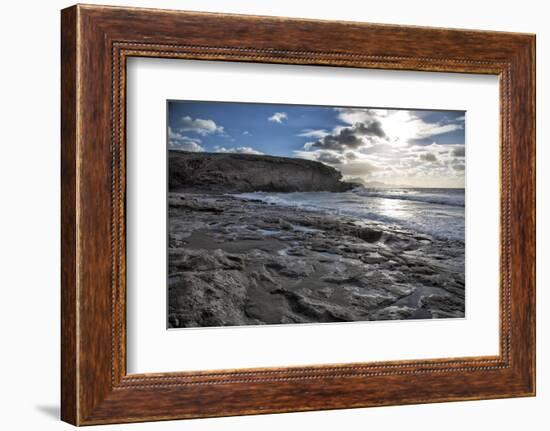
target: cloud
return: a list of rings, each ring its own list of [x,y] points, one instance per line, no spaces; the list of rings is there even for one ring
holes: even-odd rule
[[[342,127],[338,128],[330,134],[326,135],[312,144],[305,144],[310,148],[329,149],[339,151],[343,151],[346,149],[357,149],[368,144],[370,138],[385,138],[385,133],[380,122],[376,120],[374,120],[367,124],[363,123],[356,123],[351,127]]]
[[[207,119],[202,119],[198,118],[194,119],[189,116],[186,116],[181,119],[182,127],[182,131],[188,131],[196,133],[200,135],[205,136],[211,134],[215,134],[226,135],[223,127],[216,124],[213,120]]]
[[[346,160],[344,156],[336,151],[320,149],[321,150],[309,151],[294,151],[294,156],[300,158],[309,160],[318,161],[329,165],[333,165],[345,163]]]
[[[311,147],[324,149],[328,149],[341,151],[347,148],[356,149],[363,145],[363,140],[355,134],[351,128],[345,128],[334,134],[328,135],[321,139],[311,144]]]
[[[453,120],[451,123],[444,114],[436,115],[428,115],[423,111],[350,108],[335,108],[338,118],[343,124],[336,125],[331,131],[312,129],[304,129],[299,136],[318,138],[304,144],[300,157],[316,160],[335,166],[345,175],[366,176],[392,182],[398,181],[405,183],[412,182],[418,184],[417,178],[433,178],[432,184],[438,181],[447,184],[460,185],[462,173],[457,165],[452,165],[453,160],[464,152],[464,144],[437,144],[430,137],[464,128],[464,121]],[[402,177],[398,180],[391,178],[397,175]]]
[[[344,162],[345,158],[341,155],[333,152],[320,152],[317,157],[317,161],[327,164],[332,165],[340,164]]]
[[[345,175],[368,175],[378,169],[374,164],[364,158],[362,160],[357,153],[349,151],[343,154],[333,150],[318,149],[314,151],[295,151],[294,155],[299,158],[317,161],[335,167]]]
[[[418,139],[426,138],[437,135],[447,133],[458,130],[463,129],[463,127],[461,124],[451,123],[447,124],[433,123],[426,123],[419,125],[418,135]]]
[[[425,111],[346,108],[335,108],[337,117],[341,122],[326,134],[304,144],[303,151],[295,152],[296,156],[326,163],[341,171],[345,178],[358,177],[366,181],[376,181],[391,184],[405,184],[424,187],[464,187],[464,145],[459,134],[455,136],[458,143],[452,144],[447,142],[449,138],[442,144],[435,143],[433,137],[464,128],[464,121],[454,119],[450,121],[443,113],[430,112],[428,116]],[[305,129],[301,134],[315,138],[311,129]]]
[[[344,176],[357,176],[365,178],[370,176],[375,172],[379,171],[379,167],[368,161],[365,160],[361,161],[355,161],[339,166],[338,168]]]
[[[396,147],[384,145],[375,146],[355,151],[360,160],[367,160],[379,169],[372,171],[364,180],[371,181],[379,181],[391,184],[406,184],[410,186],[425,187],[464,187],[464,158],[458,158],[453,155],[454,150],[464,145],[460,144],[441,144],[433,143],[429,145],[409,145],[405,147]]]
[[[360,122],[362,123],[367,122],[367,123],[380,118],[386,116],[388,112],[387,110],[374,109],[352,108],[334,108],[338,113],[338,119],[347,124],[352,125]]]
[[[388,144],[384,138],[375,137],[375,144],[369,143],[356,149],[347,149],[338,150],[312,147],[313,143],[303,150],[293,152],[296,157],[323,162],[339,170],[345,179],[354,178],[359,178],[369,183],[376,182],[392,185],[404,185],[423,187],[464,187],[464,158],[458,158],[453,155],[454,150],[462,148],[464,144],[438,144],[434,142],[428,145],[410,144],[403,146],[396,146]]]
[[[201,140],[197,138],[192,138],[184,135],[180,132],[172,130],[169,126],[168,131],[168,145],[170,149],[185,151],[196,152],[201,152],[205,151],[201,145]]]
[[[173,148],[183,151],[196,152],[204,152],[205,150],[202,146],[194,142],[190,141],[186,142],[183,142]]]
[[[425,139],[429,137],[464,129],[464,119],[460,117],[451,122],[444,119],[434,122],[427,122],[417,111],[405,110],[372,109],[354,108],[334,108],[338,113],[338,118],[345,123],[352,125],[358,123],[370,123],[374,121],[379,121],[388,138],[389,142],[405,144],[412,140]]]
[[[214,150],[219,153],[233,153],[250,154],[254,154],[261,155],[265,153],[261,153],[263,152],[258,151],[251,147],[243,147],[245,146],[239,147],[226,148],[224,147],[217,146],[213,148],[215,149]]]
[[[317,129],[319,130],[311,129],[304,129],[301,133],[296,136],[303,137],[309,137],[319,139],[324,137],[328,135],[330,133],[323,129]]]
[[[436,162],[437,160],[437,158],[435,154],[431,153],[424,153],[419,156],[421,160],[429,162]]]
[[[281,124],[282,122],[288,118],[286,113],[282,112],[275,112],[272,116],[268,118],[268,121],[277,123]]]
[[[361,123],[356,123],[354,126],[356,133],[365,136],[376,136],[383,139],[386,135],[382,127],[381,121],[376,120],[372,120],[369,124]]]
[[[456,171],[462,172],[465,171],[465,164],[463,159],[461,158],[456,158],[452,160],[451,164],[452,168]]]
[[[465,147],[463,146],[462,146],[455,148],[453,151],[453,155],[457,157],[465,157]]]
[[[247,135],[251,136],[251,133],[248,131],[246,130],[242,132],[243,135]]]

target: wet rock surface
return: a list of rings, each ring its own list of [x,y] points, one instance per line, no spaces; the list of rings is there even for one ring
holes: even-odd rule
[[[171,328],[191,327],[359,321],[375,320],[464,317],[464,243],[457,241],[446,241],[380,224],[368,224],[351,218],[271,205],[256,201],[245,201],[228,195],[191,193],[169,193],[169,239],[168,323]]]

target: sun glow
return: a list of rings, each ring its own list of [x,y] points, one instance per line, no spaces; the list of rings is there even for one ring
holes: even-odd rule
[[[407,111],[395,111],[381,120],[385,132],[389,139],[390,146],[399,147],[407,146],[410,140],[418,137],[420,129],[418,121]]]

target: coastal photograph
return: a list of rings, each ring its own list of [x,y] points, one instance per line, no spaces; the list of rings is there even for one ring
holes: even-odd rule
[[[167,328],[181,328],[465,318],[465,111],[439,110],[170,100],[167,104],[167,257]]]

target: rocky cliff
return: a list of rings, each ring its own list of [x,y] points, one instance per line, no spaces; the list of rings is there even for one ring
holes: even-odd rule
[[[342,176],[340,172],[333,168],[316,161],[260,155],[225,153],[198,153],[169,150],[169,191],[178,191],[191,190],[225,192],[245,192],[260,191],[277,192],[322,191],[341,192],[353,188],[354,184],[342,181]]]

